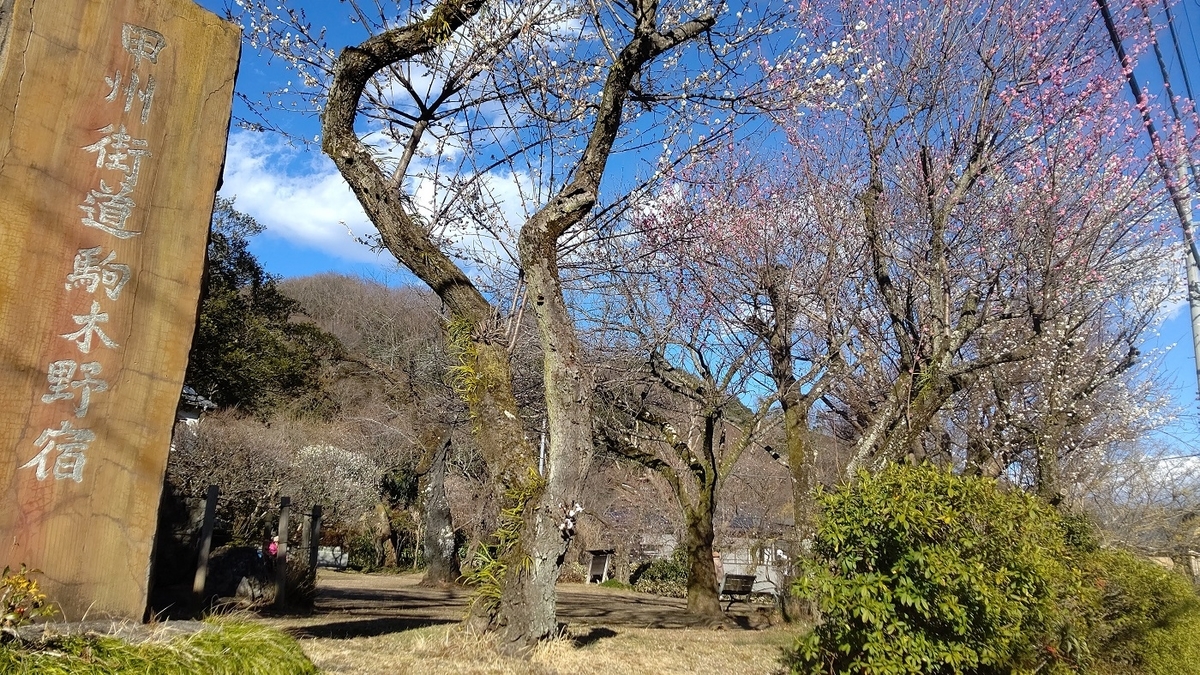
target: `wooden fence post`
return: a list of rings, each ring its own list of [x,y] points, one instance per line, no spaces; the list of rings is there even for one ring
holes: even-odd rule
[[[305,559],[307,562],[307,552],[310,546],[311,514],[302,514],[300,550],[304,552]]]
[[[215,485],[210,485],[207,490],[205,511],[203,521],[198,561],[194,579],[193,594],[198,602],[202,602],[205,596],[207,571],[215,520],[215,512],[219,495],[219,488]]]
[[[287,574],[287,545],[290,507],[291,501],[289,496],[282,496],[280,500],[280,514],[278,532],[278,543],[275,563],[276,567],[276,586],[275,605],[282,608],[286,600],[285,593]]]
[[[315,582],[318,559],[318,551],[320,539],[320,532],[322,512],[322,506],[319,504],[313,506],[310,524],[310,533],[309,538],[311,545],[308,551],[308,572],[310,580]]]

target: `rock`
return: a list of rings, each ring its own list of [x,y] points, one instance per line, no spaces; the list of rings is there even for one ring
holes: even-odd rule
[[[252,577],[243,577],[238,585],[235,597],[240,601],[248,603],[254,603],[263,600],[271,589],[270,585],[265,583],[260,579]]]
[[[271,575],[266,562],[258,548],[245,546],[225,546],[217,549],[210,556],[208,576],[208,594],[212,596],[254,601],[266,599],[267,590],[271,588]]]
[[[45,643],[61,637],[95,635],[114,637],[133,644],[152,643],[164,643],[178,637],[213,629],[213,625],[198,621],[175,621],[147,624],[136,623],[129,621],[93,621],[76,622],[50,622],[42,624],[23,626],[15,631],[21,641],[28,644]]]

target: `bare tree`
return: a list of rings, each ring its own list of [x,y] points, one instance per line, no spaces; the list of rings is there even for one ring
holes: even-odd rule
[[[644,259],[633,267],[640,274],[618,286],[626,316],[607,315],[608,321],[591,335],[597,355],[605,365],[600,389],[603,406],[596,421],[611,452],[658,472],[666,481],[683,514],[683,547],[690,563],[687,590],[688,612],[715,619],[722,616],[718,595],[719,584],[713,563],[715,522],[722,485],[742,456],[756,439],[773,400],[769,398],[752,411],[739,400],[753,389],[748,363],[753,345],[746,346],[731,338],[723,316],[690,305],[692,294],[688,284],[656,267],[653,261]]]
[[[592,376],[584,364],[561,278],[560,249],[598,204],[602,180],[623,128],[660,140],[695,115],[667,127],[634,122],[630,102],[642,110],[676,112],[688,101],[697,101],[697,112],[733,106],[739,98],[727,81],[686,68],[676,49],[706,33],[714,38],[696,44],[709,49],[721,69],[751,59],[744,40],[755,32],[741,16],[729,18],[729,40],[714,30],[721,3],[673,6],[653,0],[637,0],[627,7],[598,2],[563,5],[552,2],[486,4],[478,0],[444,0],[399,11],[350,2],[355,19],[370,35],[332,58],[323,33],[313,29],[301,10],[271,2],[252,2],[251,39],[262,42],[297,68],[313,106],[322,112],[322,147],[349,184],[379,233],[379,243],[435,292],[445,307],[458,389],[468,402],[475,436],[505,508],[523,511],[521,537],[499,555],[507,562],[498,612],[489,618],[516,645],[548,636],[555,630],[554,583],[569,538],[570,520],[592,452]],[[502,249],[536,314],[543,356],[549,447],[546,481],[536,475],[534,456],[519,418],[504,320],[483,289],[455,260],[482,261],[487,248]],[[522,174],[514,183],[523,207],[516,237],[492,191],[497,167]]]
[[[779,116],[791,142],[791,163],[831,167],[832,179],[819,194],[855,216],[845,221],[844,237],[862,243],[868,270],[856,326],[842,351],[846,372],[822,397],[823,408],[837,415],[856,446],[849,472],[883,461],[933,456],[946,438],[936,418],[946,405],[990,369],[1034,358],[1040,337],[1066,328],[1094,314],[1095,298],[1112,293],[1120,278],[1134,270],[1141,289],[1160,285],[1167,276],[1162,265],[1142,266],[1161,254],[1161,191],[1147,170],[1152,161],[1137,149],[1135,112],[1120,100],[1121,77],[1089,8],[1060,3],[1047,6],[1013,2],[905,2],[901,10],[882,5],[839,5],[813,24],[818,34],[854,27],[842,47],[850,54],[839,67],[846,89],[828,106],[811,106],[802,87],[796,91],[798,116]]]
[[[1076,469],[1077,480],[1070,487],[1069,499],[1093,516],[1106,543],[1131,548],[1155,556],[1170,556],[1181,562],[1187,561],[1190,554],[1200,549],[1200,458],[1193,453],[1180,454],[1176,450],[1148,439],[1137,443],[1105,448],[1102,461],[1093,461]]]
[[[1021,448],[1040,457],[1038,486],[1047,497],[1058,494],[1058,461],[1084,444],[1083,409],[1102,410],[1137,359],[1136,346],[1157,312],[1171,276],[1162,228],[1161,193],[1138,146],[1134,111],[1120,101],[1122,79],[1108,52],[1103,29],[1085,8],[1056,4],[1042,8],[1017,1],[990,3],[817,4],[808,20],[817,41],[839,40],[819,57],[826,74],[814,79],[814,56],[806,50],[781,59],[774,69],[792,111],[775,114],[790,147],[776,156],[757,156],[736,145],[678,170],[638,224],[646,245],[695,290],[690,307],[720,310],[731,327],[723,338],[758,342],[760,372],[769,379],[780,402],[793,481],[795,519],[802,536],[811,525],[815,462],[822,428],[854,446],[847,473],[890,460],[941,458],[990,432],[978,416],[971,431],[950,428],[945,410],[987,397],[986,386],[1009,377],[1001,395],[1027,402],[1036,388],[1040,408],[1021,411],[1026,427],[1039,427]]]
[[[794,521],[799,540],[811,536],[815,515],[812,498],[817,482],[817,456],[823,445],[815,413],[833,382],[846,375],[849,345],[859,330],[866,257],[864,243],[852,236],[857,214],[829,188],[836,181],[825,163],[747,161],[741,150],[715,155],[679,178],[686,191],[638,221],[640,254],[660,261],[655,273],[676,282],[675,314],[686,316],[708,314],[725,325],[719,342],[738,345],[748,354],[746,365],[763,377],[778,402],[784,437],[782,462],[790,469]]]
[[[1060,316],[1050,330],[1028,336],[1033,352],[1029,359],[988,369],[945,410],[942,420],[952,446],[961,450],[954,460],[964,462],[967,471],[996,477],[1009,476],[1028,486],[1051,503],[1058,504],[1119,448],[1131,447],[1173,419],[1161,382],[1149,372],[1156,362],[1141,355],[1140,344],[1161,319],[1161,308],[1171,293],[1169,286],[1153,283],[1155,275],[1163,273],[1152,246],[1148,256],[1112,278],[1106,292]]]

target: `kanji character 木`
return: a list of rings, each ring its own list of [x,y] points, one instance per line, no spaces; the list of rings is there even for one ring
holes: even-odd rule
[[[80,351],[85,354],[90,353],[93,335],[97,337],[103,345],[111,349],[119,346],[116,342],[109,338],[97,324],[109,322],[109,314],[100,311],[100,304],[93,300],[89,314],[73,316],[74,323],[82,327],[73,333],[60,335],[61,337],[75,341]]]

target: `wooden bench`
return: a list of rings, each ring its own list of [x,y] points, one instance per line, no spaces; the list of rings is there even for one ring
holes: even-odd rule
[[[721,594],[729,596],[729,603],[726,608],[727,612],[733,603],[739,596],[748,603],[757,577],[752,575],[725,574],[722,585]]]

